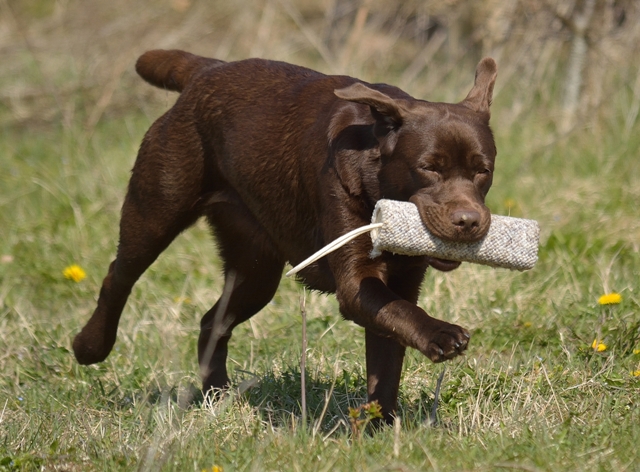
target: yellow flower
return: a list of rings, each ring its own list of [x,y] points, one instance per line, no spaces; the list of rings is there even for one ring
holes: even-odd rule
[[[631,374],[636,377],[640,377],[640,370],[634,370],[636,371],[632,371]]]
[[[523,327],[528,328],[532,327],[532,323],[533,322],[527,321],[523,323]]]
[[[516,201],[515,200],[511,198],[507,198],[504,202],[504,204],[505,208],[509,210],[513,209],[516,205]]]
[[[75,264],[69,266],[64,269],[63,274],[66,279],[72,280],[77,283],[84,279],[86,275],[85,271],[79,266]]]
[[[640,348],[636,349],[634,349],[633,352],[634,355],[640,354]]]
[[[591,348],[598,352],[606,351],[607,347],[603,342],[599,341],[596,339],[594,339],[593,344],[592,342]]]
[[[598,302],[601,305],[617,304],[621,303],[622,299],[621,295],[617,293],[613,293],[605,294],[599,297]]]
[[[202,469],[202,471],[200,472],[223,472],[223,468],[216,465],[215,465],[210,468],[212,469]]]

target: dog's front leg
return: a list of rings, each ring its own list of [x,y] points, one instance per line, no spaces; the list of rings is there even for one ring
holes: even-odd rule
[[[377,401],[382,409],[384,421],[388,424],[392,423],[396,412],[399,387],[404,357],[406,348],[393,339],[376,334],[369,329],[365,329],[367,386],[368,401]]]
[[[391,288],[395,283],[387,283],[384,273],[371,260],[359,265],[351,258],[352,262],[347,270],[341,270],[338,279],[336,294],[339,302],[341,311],[345,317],[366,328],[367,350],[368,393],[370,400],[378,400],[381,404],[386,421],[390,421],[395,411],[401,370],[405,347],[413,347],[421,352],[434,362],[440,362],[458,356],[466,349],[469,339],[469,333],[463,328],[431,317],[413,302],[403,298]]]
[[[354,277],[350,283],[338,284],[336,293],[342,313],[348,318],[379,335],[393,339],[404,346],[416,348],[434,362],[439,362],[459,356],[466,348],[470,337],[468,331],[461,327],[429,316],[425,311],[413,303],[401,298],[395,293],[378,277],[369,276],[361,278]]]

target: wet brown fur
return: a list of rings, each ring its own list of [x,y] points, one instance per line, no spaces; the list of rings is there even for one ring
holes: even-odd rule
[[[415,99],[395,87],[381,84],[372,85],[347,76],[330,76],[286,63],[256,59],[227,63],[178,51],[145,52],[135,68],[152,85],[181,92],[176,104],[153,124],[141,144],[122,210],[118,251],[103,283],[95,313],[74,340],[73,349],[80,364],[92,364],[106,359],[115,342],[119,319],[133,284],[178,234],[204,215],[214,229],[226,275],[225,295],[203,316],[198,346],[204,391],[226,388],[229,381],[226,368],[227,346],[233,327],[253,316],[273,298],[286,263],[297,264],[330,241],[355,228],[368,223],[377,199],[386,198],[415,202],[425,225],[436,235],[453,241],[476,241],[487,232],[491,217],[483,202],[491,183],[496,150],[489,124],[489,108],[496,75],[495,61],[487,58],[479,63],[473,88],[465,100],[457,104],[432,103]],[[365,328],[369,400],[379,400],[388,422],[395,411],[405,347],[416,348],[435,363],[452,358],[466,350],[470,333],[460,327],[431,317],[415,304],[427,266],[451,271],[459,264],[425,257],[383,256],[370,260],[371,240],[364,235],[303,270],[299,278],[312,289],[336,293],[342,315]]]

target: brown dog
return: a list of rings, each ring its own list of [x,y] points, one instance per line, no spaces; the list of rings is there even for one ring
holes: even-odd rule
[[[497,69],[494,60],[485,57],[477,66],[474,88],[460,104],[432,103],[415,99],[395,87],[381,84],[372,85],[347,76],[330,76],[286,63],[254,59],[228,63],[179,51],[155,50],[140,56],[135,69],[148,83],[182,93],[174,106],[153,124],[142,142],[123,207],[117,256],[103,282],[95,313],[73,342],[75,356],[82,365],[104,361],[115,343],[119,318],[134,283],[178,234],[204,215],[213,228],[227,277],[223,297],[203,316],[198,347],[204,392],[228,386],[226,365],[227,345],[234,327],[253,316],[274,297],[285,263],[297,264],[324,245],[347,232],[369,222],[376,201],[383,198],[414,202],[428,230],[442,238],[455,241],[476,241],[487,233],[491,216],[483,201],[491,185],[496,150],[489,124],[490,106]],[[371,241],[362,236],[303,270],[299,276],[310,289],[336,293],[342,315],[365,328],[368,400],[378,400],[388,422],[395,411],[405,347],[416,348],[435,363],[455,357],[466,350],[470,334],[461,327],[432,318],[416,304],[424,275],[429,264],[439,270],[454,270],[460,263],[424,257],[399,256],[388,253],[370,260]]]

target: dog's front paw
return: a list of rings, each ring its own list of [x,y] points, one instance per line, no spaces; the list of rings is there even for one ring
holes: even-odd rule
[[[420,351],[432,361],[436,363],[451,359],[462,354],[467,348],[470,337],[469,331],[459,326],[438,320],[433,320],[432,326],[430,326],[429,333],[421,344]]]

